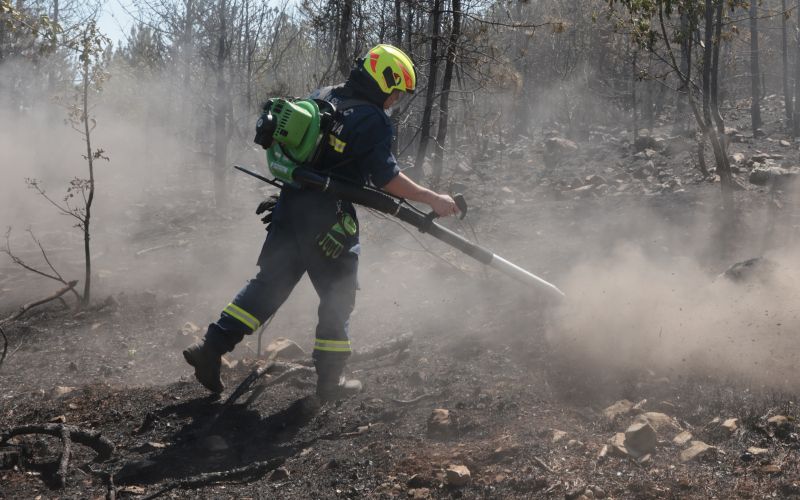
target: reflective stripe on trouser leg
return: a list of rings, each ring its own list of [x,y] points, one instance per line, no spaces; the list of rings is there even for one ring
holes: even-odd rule
[[[254,316],[245,310],[233,303],[229,303],[227,307],[223,311],[223,313],[237,320],[249,328],[251,332],[256,330],[261,326],[261,322]]]
[[[350,353],[352,352],[350,340],[330,340],[317,338],[315,341],[314,351],[343,353]]]

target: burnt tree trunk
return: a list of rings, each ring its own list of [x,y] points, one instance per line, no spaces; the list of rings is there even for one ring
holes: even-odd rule
[[[631,89],[630,93],[631,101],[630,103],[632,111],[632,144],[635,144],[639,136],[639,128],[637,110],[637,99],[636,86],[638,78],[637,75],[637,60],[638,52],[635,48],[631,56]]]
[[[443,167],[444,148],[448,130],[449,110],[449,96],[451,88],[453,73],[457,55],[458,43],[461,32],[461,0],[452,0],[452,27],[449,39],[447,51],[447,58],[443,78],[439,109],[439,118],[433,169],[433,177],[432,184],[435,188],[439,186]]]
[[[401,8],[402,4],[402,0],[395,0],[394,3],[395,28],[394,39],[394,45],[400,48],[402,47],[403,29],[402,9]]]
[[[337,47],[337,67],[342,76],[346,79],[349,74],[351,65],[351,61],[349,55],[349,47],[351,26],[352,22],[353,6],[353,0],[344,0],[340,5],[341,13],[340,11]]]
[[[784,103],[787,124],[791,124],[793,117],[793,98],[790,87],[789,80],[789,62],[787,32],[787,4],[786,0],[781,0],[781,6],[782,10],[781,15],[782,22],[781,27],[782,68]]]
[[[724,197],[729,197],[732,192],[733,179],[727,154],[727,138],[723,118],[719,110],[719,74],[720,68],[719,61],[720,49],[722,42],[723,7],[724,1],[717,0],[715,9],[714,30],[714,37],[712,51],[710,78],[710,113],[716,126],[716,138],[721,155],[717,155],[716,149],[715,156],[717,168],[717,172],[720,176]],[[712,128],[710,121],[707,125]]]
[[[230,96],[228,87],[226,83],[224,70],[229,50],[227,38],[227,17],[228,9],[227,0],[219,0],[219,30],[217,44],[217,54],[215,67],[216,85],[214,108],[214,151],[213,162],[215,203],[219,206],[223,206],[227,200],[227,152],[229,136],[227,132],[227,122]]]
[[[800,34],[796,34],[795,69],[795,103],[798,104],[794,107],[793,126],[793,137],[800,137]],[[800,27],[800,0],[797,0],[796,5],[796,23],[799,29]]]
[[[689,48],[691,39],[688,20],[686,14],[681,14],[680,21],[680,31],[681,35],[680,44],[680,60],[679,67],[682,74],[688,76],[690,71],[690,66],[691,54]],[[673,127],[674,131],[683,133],[687,130],[686,101],[686,94],[688,91],[687,85],[684,83],[684,79],[679,77],[680,81],[676,98],[676,106],[675,121]]]
[[[751,124],[754,135],[760,127],[762,123],[761,119],[760,108],[761,89],[759,63],[758,28],[758,0],[751,0],[749,12],[750,38],[750,62],[751,84]]]
[[[702,68],[702,111],[694,110],[696,120],[706,139],[710,142],[714,156],[717,174],[720,175],[723,204],[723,209],[726,213],[732,209],[732,182],[727,157],[719,134],[715,129],[712,113],[712,100],[717,101],[716,89],[712,89],[718,81],[718,66],[715,66],[715,59],[718,63],[718,43],[715,48],[714,32],[715,28],[721,30],[721,25],[715,24],[714,20],[716,11],[721,15],[717,23],[721,23],[722,11],[714,0],[705,0],[704,46]]]
[[[423,113],[420,125],[420,139],[413,171],[412,176],[418,179],[422,177],[423,173],[423,165],[430,136],[432,110],[435,99],[437,75],[439,63],[438,52],[438,45],[440,33],[441,11],[441,0],[433,0],[433,4],[430,51],[430,58],[428,70],[428,79]]]

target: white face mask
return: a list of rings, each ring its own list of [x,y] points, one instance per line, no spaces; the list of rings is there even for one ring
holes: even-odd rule
[[[399,96],[390,108],[385,108],[384,110],[387,116],[391,117],[395,110],[401,109],[404,105],[408,98],[408,94],[404,92],[399,94]]]

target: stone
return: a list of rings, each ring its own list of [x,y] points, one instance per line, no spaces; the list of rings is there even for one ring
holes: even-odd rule
[[[552,430],[552,438],[551,440],[553,444],[557,443],[562,440],[567,436],[567,433],[563,431],[557,430],[553,429],[555,430]]]
[[[625,433],[617,433],[609,440],[608,447],[608,453],[615,456],[625,457],[629,455],[629,453],[625,445]]]
[[[668,433],[680,432],[682,429],[677,420],[664,413],[658,412],[646,412],[637,416],[635,422],[645,422],[650,424],[654,428],[657,433]]]
[[[745,155],[742,153],[735,153],[730,156],[730,159],[731,163],[739,164],[740,165],[744,163],[745,161]]]
[[[201,328],[192,322],[188,321],[181,327],[181,334],[184,336],[190,336],[198,334],[201,330]]]
[[[592,190],[596,186],[590,185],[584,185],[571,190],[573,191],[571,192],[579,193],[588,192]]]
[[[605,178],[599,175],[593,174],[594,175],[590,175],[585,178],[585,183],[597,186],[603,185],[608,183]]]
[[[456,487],[461,487],[467,485],[471,479],[471,475],[469,470],[466,466],[460,465],[450,465],[446,471],[445,476],[447,484]]]
[[[780,140],[779,143],[782,147],[790,147],[791,145],[791,143],[789,141],[785,140]]]
[[[585,485],[580,485],[570,490],[565,493],[565,500],[577,500],[582,497],[583,497],[587,489]]]
[[[784,159],[784,155],[778,154],[769,154],[758,152],[751,156],[751,161],[758,163],[764,163],[768,160],[780,161]]]
[[[290,339],[283,337],[279,337],[270,342],[265,349],[265,356],[270,360],[278,359],[291,360],[298,359],[306,357],[306,353],[300,346]]]
[[[426,499],[431,498],[431,493],[430,489],[425,487],[409,489],[407,493],[409,498],[418,500],[422,500]]]
[[[586,448],[586,447],[585,443],[575,439],[571,439],[567,442],[566,447],[570,449],[575,449],[582,450]]]
[[[680,461],[684,463],[707,456],[716,452],[716,448],[701,441],[692,441],[691,446],[680,453]]]
[[[723,421],[719,426],[730,433],[734,433],[738,428],[738,418],[730,418]]]
[[[499,447],[494,450],[491,456],[493,463],[499,462],[516,456],[522,451],[522,447],[517,443],[511,443]]]
[[[128,486],[123,486],[116,490],[118,494],[137,495],[146,495],[146,490],[144,487],[136,485],[126,485]]]
[[[788,438],[794,431],[793,419],[783,415],[778,415],[769,418],[767,421],[770,432],[779,437],[780,438]]]
[[[560,153],[579,150],[578,145],[574,142],[570,140],[558,137],[551,137],[545,140],[545,146],[548,152],[556,152]]]
[[[633,170],[631,174],[635,179],[644,180],[651,176],[656,170],[655,165],[651,159],[643,165]]]
[[[789,423],[789,419],[787,416],[781,415],[777,415],[772,417],[768,418],[767,422],[770,424],[777,426],[781,426],[786,425]]]
[[[760,186],[765,186],[769,184],[780,184],[797,177],[798,173],[795,169],[786,169],[781,167],[756,164],[754,164],[754,167],[747,180],[752,184]]]
[[[268,477],[268,481],[273,482],[282,481],[287,480],[290,476],[289,470],[285,467],[279,467],[271,472]]]
[[[446,409],[434,409],[428,419],[427,424],[427,433],[429,437],[434,437],[445,438],[452,437],[456,432],[456,426],[450,411]]]
[[[635,422],[629,426],[625,433],[625,439],[624,444],[629,453],[635,455],[640,456],[652,452],[657,444],[657,434],[654,428],[648,422]]]
[[[678,446],[683,446],[692,440],[693,436],[691,432],[687,431],[683,431],[678,434],[672,439],[672,443]]]
[[[618,418],[626,415],[630,413],[634,407],[634,403],[628,400],[619,400],[603,410],[603,414],[608,421],[613,422]]]
[[[51,390],[49,394],[51,398],[60,398],[75,391],[76,389],[75,387],[63,386],[57,386]]]
[[[229,360],[226,356],[222,356],[221,359],[221,363],[222,367],[228,370],[233,370],[239,364],[239,360]]]
[[[663,148],[665,141],[663,137],[639,136],[634,142],[634,150],[638,152],[645,151],[648,149],[652,150],[657,149]]]
[[[408,480],[406,484],[409,488],[427,488],[432,486],[433,482],[430,477],[419,474],[413,474]]]
[[[729,280],[737,283],[748,282],[757,279],[766,282],[770,279],[778,267],[776,263],[769,259],[761,257],[757,257],[738,262],[732,265],[720,275]]]
[[[598,486],[593,485],[589,485],[587,488],[588,491],[591,491],[596,499],[605,499],[607,496],[605,490]]]

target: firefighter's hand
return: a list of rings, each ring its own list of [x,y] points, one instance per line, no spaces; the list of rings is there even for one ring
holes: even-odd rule
[[[268,224],[272,221],[272,213],[276,206],[278,202],[278,196],[272,194],[270,197],[260,203],[257,208],[256,213],[258,215],[260,215],[266,211],[266,215],[261,219],[263,223]]]
[[[444,217],[458,214],[459,210],[455,202],[451,196],[444,194],[435,194],[434,198],[431,201],[430,206],[439,217]]]

